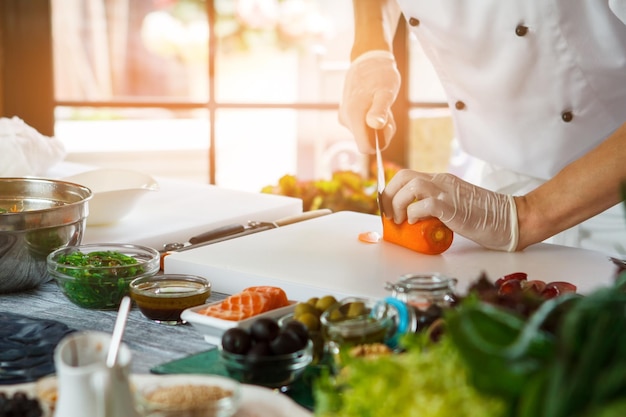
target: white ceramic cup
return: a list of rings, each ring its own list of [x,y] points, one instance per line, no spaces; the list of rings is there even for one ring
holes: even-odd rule
[[[112,335],[106,333],[93,331],[74,332],[62,339],[55,349],[54,357],[56,370],[58,390],[58,399],[55,409],[54,417],[138,417],[133,394],[130,387],[129,374],[131,359],[130,349],[122,342],[119,350],[117,364],[112,368],[108,368],[105,363]]]

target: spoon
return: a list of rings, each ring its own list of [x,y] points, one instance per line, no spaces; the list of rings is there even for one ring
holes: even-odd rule
[[[113,331],[112,338],[108,353],[106,360],[106,366],[111,369],[115,366],[124,331],[130,308],[131,299],[127,296],[124,296],[121,301]]]

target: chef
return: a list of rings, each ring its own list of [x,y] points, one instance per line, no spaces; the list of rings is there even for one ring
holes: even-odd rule
[[[402,170],[391,179],[383,195],[384,212],[398,223],[407,220],[411,223],[428,216],[438,217],[457,233],[489,249],[508,251],[520,251],[537,242],[546,241],[575,246],[599,236],[596,248],[623,254],[626,249],[626,218],[621,202],[620,187],[626,179],[626,0],[538,0],[522,1],[500,0],[354,0],[355,36],[339,114],[340,122],[353,132],[360,152],[372,153],[371,129],[379,130],[383,147],[387,146],[397,129],[390,108],[397,96],[401,80],[390,48],[398,19],[402,16],[432,62],[445,91],[460,148],[473,159],[463,179],[450,173],[430,173]],[[603,229],[611,236],[609,241],[601,241]]]

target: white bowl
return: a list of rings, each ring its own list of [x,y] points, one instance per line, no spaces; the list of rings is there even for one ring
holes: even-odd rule
[[[92,191],[93,196],[89,203],[89,213],[87,219],[87,225],[102,225],[114,223],[120,220],[130,213],[142,196],[148,192],[158,190],[159,186],[155,179],[148,175],[137,171],[118,169],[96,169],[64,178],[63,180],[83,185]]]

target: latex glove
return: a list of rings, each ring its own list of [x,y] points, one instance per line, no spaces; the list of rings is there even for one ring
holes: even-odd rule
[[[395,121],[391,112],[391,107],[397,96],[400,86],[400,76],[393,54],[385,50],[368,51],[359,56],[352,63],[346,75],[342,99],[339,110],[339,122],[346,127],[353,133],[359,151],[363,153],[373,153],[375,146],[372,141],[369,128],[383,131],[381,148],[386,148],[396,131]]]
[[[518,242],[518,225],[516,205],[513,196],[490,191],[466,182],[451,174],[431,174],[402,169],[390,180],[383,193],[383,203],[387,209],[390,198],[394,221],[400,223],[407,219],[410,224],[420,219],[431,216],[437,217],[453,231],[487,248],[511,252],[516,250]],[[390,217],[389,209],[384,212]]]

